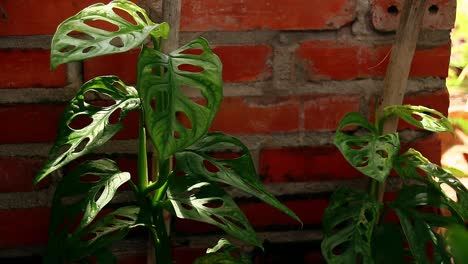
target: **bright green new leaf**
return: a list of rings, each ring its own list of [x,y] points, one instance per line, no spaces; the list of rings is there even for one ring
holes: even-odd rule
[[[443,197],[444,201],[455,214],[466,220],[468,219],[468,190],[460,180],[439,166],[430,162],[419,152],[413,149],[410,149],[396,160],[394,168],[403,179],[414,180],[433,186],[438,191],[440,196]],[[455,192],[457,197],[457,202],[447,196],[443,189],[443,184],[447,188],[449,188]],[[421,175],[419,171],[421,171],[426,175]]]
[[[356,263],[373,264],[371,243],[374,227],[376,225],[382,205],[377,201],[368,196],[366,193],[345,189],[339,189],[332,195],[329,206],[326,210],[322,221],[324,233],[324,238],[321,245],[324,257],[329,264],[352,264]]]
[[[445,199],[440,194],[438,189],[430,185],[410,185],[402,188],[399,192],[397,198],[393,202],[388,205],[395,211],[399,218],[403,230],[409,245],[413,257],[416,263],[425,264],[432,263],[431,258],[434,258],[434,263],[451,264],[451,256],[447,250],[447,246],[442,236],[438,234],[436,228],[441,227],[446,227],[454,224],[458,224],[462,223],[459,218],[452,216],[444,216],[420,210],[425,207],[432,210],[435,208],[447,208],[448,206]],[[434,255],[430,258],[427,254],[427,247],[428,243],[432,245]]]
[[[336,132],[334,142],[345,158],[352,166],[366,175],[383,183],[389,174],[393,164],[393,161],[399,152],[400,146],[399,138],[397,133],[388,134],[381,136],[375,127],[370,123],[359,113],[349,113],[342,119]],[[361,136],[349,135],[341,130],[348,126],[357,126],[367,130],[369,134]]]
[[[173,212],[180,218],[195,220],[215,225],[234,237],[253,245],[260,247],[262,246],[248,220],[230,196],[221,188],[215,184],[204,180],[196,174],[187,173],[186,175],[180,176],[174,176],[173,181],[168,189],[168,198],[172,204]]]
[[[106,5],[100,3],[89,6],[60,24],[52,40],[51,55],[51,66],[54,70],[58,65],[69,62],[82,60],[88,58],[109,54],[124,52],[140,46],[145,39],[151,34],[154,37],[160,37],[167,38],[169,30],[168,23],[156,24],[151,21],[146,13],[146,11],[130,1],[122,0],[115,0]]]
[[[389,116],[395,115],[401,118],[410,124],[423,129],[434,132],[453,132],[453,128],[450,122],[444,115],[437,111],[433,109],[422,106],[404,105],[394,105],[385,108],[380,122],[381,123]]]
[[[178,151],[182,150],[195,142],[206,133],[219,107],[222,97],[222,67],[219,58],[211,51],[206,40],[202,38],[198,38],[168,55],[163,54],[156,50],[144,47],[138,61],[138,89],[143,99],[146,123],[149,134],[157,150],[161,160],[165,160]],[[205,102],[195,102],[182,93],[183,88],[192,90],[201,93]]]
[[[110,139],[120,130],[124,128],[122,121],[128,112],[140,108],[140,101],[137,92],[133,87],[127,86],[115,76],[105,76],[95,78],[85,83],[74,98],[72,99],[62,115],[59,124],[58,138],[51,150],[48,159],[36,176],[33,183],[36,184],[52,172],[65,165],[71,161],[88,153],[97,147],[102,145]],[[94,92],[103,95],[108,96],[115,101],[112,105],[103,107],[89,103],[85,98],[86,94]],[[114,124],[110,122],[110,116],[115,113],[119,115],[118,121]]]
[[[64,177],[62,181],[58,184],[54,197],[52,207],[52,215],[49,227],[49,254],[57,254],[53,251],[64,252],[68,252],[72,246],[73,240],[80,240],[77,236],[82,233],[84,229],[89,229],[88,225],[93,221],[106,204],[110,202],[119,187],[130,179],[130,174],[127,172],[121,172],[114,161],[106,159],[88,161],[79,165]]]
[[[247,257],[243,255],[238,248],[231,244],[232,243],[225,238],[220,239],[215,247],[207,249],[207,255],[200,257],[195,260],[194,264],[252,264],[252,261]]]
[[[283,212],[298,221],[301,222],[294,212],[293,212],[274,197],[264,186],[257,174],[250,154],[248,148],[237,139],[231,136],[217,132],[208,134],[196,143],[185,150],[175,154],[177,162],[175,171],[182,171],[188,174],[199,175],[210,181],[215,181],[230,185],[240,190],[260,199]],[[227,150],[235,151],[237,153],[230,154],[237,157],[221,156],[216,154]]]
[[[468,251],[465,249],[468,244],[468,232],[467,228],[462,225],[455,225],[448,228],[447,233],[447,242],[450,248],[450,250],[454,258],[456,264],[468,263]]]

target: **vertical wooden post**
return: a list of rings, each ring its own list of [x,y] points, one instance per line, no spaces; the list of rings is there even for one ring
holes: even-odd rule
[[[403,100],[407,85],[410,69],[422,24],[423,19],[426,9],[427,0],[406,0],[402,12],[398,29],[397,30],[395,43],[392,48],[390,60],[384,80],[383,95],[376,113],[377,118],[381,115],[385,107],[393,105],[401,105]],[[383,125],[383,134],[392,133],[397,130],[398,118],[389,118]],[[382,201],[386,184],[381,184],[374,180],[371,180],[371,189],[376,190],[375,193],[379,201]]]

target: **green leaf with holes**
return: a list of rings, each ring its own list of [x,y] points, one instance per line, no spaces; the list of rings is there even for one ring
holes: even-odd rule
[[[426,107],[422,106],[404,105],[394,105],[385,108],[380,122],[381,123],[388,117],[395,115],[401,118],[410,124],[423,129],[434,132],[453,132],[453,128],[449,120],[441,113],[433,109]]]
[[[96,217],[101,210],[111,201],[119,187],[126,182],[130,180],[130,174],[127,172],[121,172],[114,161],[106,159],[88,161],[79,165],[64,177],[57,187],[53,199],[51,219],[49,226],[49,251],[53,256],[55,252],[68,252],[71,248],[61,248],[65,246],[69,246],[67,240],[72,244],[74,238],[77,234],[81,234]]]
[[[419,152],[413,149],[409,149],[407,152],[398,157],[394,167],[396,171],[403,179],[408,181],[415,180],[427,185],[430,185],[437,190],[444,201],[453,212],[452,213],[460,217],[461,219],[468,220],[468,190],[460,180],[439,166],[432,163]],[[445,190],[453,191],[454,197],[449,197]]]
[[[161,160],[165,160],[175,153],[191,145],[206,133],[218,109],[222,99],[222,79],[221,72],[222,66],[218,57],[211,51],[206,40],[202,38],[198,38],[168,55],[163,54],[156,50],[144,47],[138,61],[138,89],[143,99],[143,105],[148,132],[157,150]],[[205,103],[193,101],[183,93],[183,89],[191,89],[202,94]],[[185,117],[185,121],[180,119]]]
[[[430,263],[438,263],[451,264],[451,255],[447,250],[447,246],[445,240],[437,231],[437,227],[446,227],[455,224],[461,224],[463,223],[458,217],[440,215],[427,211],[430,210],[448,208],[448,205],[438,189],[431,185],[410,185],[402,188],[399,192],[397,198],[388,205],[394,210],[398,216],[415,262],[423,264]],[[428,257],[427,246],[432,245],[433,251],[433,255]],[[430,261],[432,258],[434,262]]]
[[[36,176],[34,180],[35,185],[52,172],[64,166],[73,160],[86,154],[105,143],[124,127],[122,121],[128,112],[140,108],[140,102],[137,91],[132,86],[126,86],[119,78],[112,76],[96,77],[84,84],[65,109],[59,122],[58,138],[50,151],[48,159]],[[91,102],[86,99],[87,93],[95,93],[110,97],[114,102],[109,106],[101,106],[95,102]],[[118,121],[115,124],[111,123],[109,119],[113,113],[119,115]],[[78,121],[76,125],[74,121]],[[79,123],[83,122],[87,124]]]
[[[348,162],[354,167],[367,176],[377,180],[383,183],[389,174],[393,164],[393,161],[398,154],[400,147],[399,137],[397,133],[388,134],[384,135],[380,135],[375,127],[370,123],[359,113],[348,113],[341,121],[335,135],[334,143]],[[362,136],[350,135],[344,132],[343,129],[349,126],[357,126],[366,130],[367,134]]]
[[[295,213],[275,198],[264,186],[258,176],[248,149],[241,141],[231,136],[218,132],[213,133],[209,133],[196,143],[183,151],[175,154],[177,162],[175,171],[182,171],[189,174],[199,175],[210,181],[214,181],[227,184],[260,199],[265,202],[278,209],[299,222],[301,222]],[[232,156],[223,155],[223,153],[230,152]]]
[[[214,183],[207,181],[195,174],[187,173],[186,175],[180,176],[174,176],[173,180],[168,189],[168,199],[171,203],[173,212],[180,218],[195,220],[215,225],[234,237],[238,239],[259,247],[263,247],[262,246],[248,220],[230,196],[221,188]]]
[[[374,228],[377,222],[382,205],[377,201],[368,196],[367,193],[344,189],[339,189],[332,195],[329,206],[326,210],[322,221],[324,233],[324,238],[321,245],[323,255],[329,264],[344,263],[349,264],[358,263],[373,264],[371,242]]]
[[[51,66],[54,70],[58,65],[69,62],[82,60],[93,57],[109,54],[124,52],[140,46],[143,42],[150,34],[153,38],[157,37],[168,38],[169,28],[168,23],[156,24],[151,21],[146,13],[146,11],[130,1],[122,0],[115,0],[106,5],[99,3],[88,7],[61,23],[58,27],[52,41],[51,52]]]

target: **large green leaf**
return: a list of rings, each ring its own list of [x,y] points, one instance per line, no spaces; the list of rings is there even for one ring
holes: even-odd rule
[[[410,149],[396,160],[394,168],[403,179],[410,180],[415,180],[432,186],[437,190],[444,201],[455,214],[466,220],[468,219],[468,190],[460,181],[460,180],[439,166],[432,163],[419,152],[413,149]],[[444,185],[454,191],[457,197],[457,202],[448,197],[443,190],[442,185]]]
[[[168,55],[163,54],[156,50],[144,47],[138,61],[138,89],[143,99],[146,123],[149,134],[157,150],[161,160],[165,160],[175,153],[191,145],[206,133],[219,107],[222,97],[222,66],[218,57],[211,51],[206,40],[202,38],[194,40]],[[198,104],[183,94],[181,88],[190,88],[200,92],[207,104]],[[185,125],[178,120],[178,116],[187,118]],[[196,72],[191,71],[193,68]]]
[[[462,222],[459,218],[452,216],[448,216],[438,215],[433,212],[426,212],[421,209],[433,210],[439,208],[448,208],[446,201],[438,189],[430,185],[411,185],[404,187],[400,190],[396,199],[388,205],[395,211],[399,218],[403,230],[406,237],[413,257],[416,263],[426,264],[431,263],[430,259],[434,259],[434,263],[443,263],[447,264],[451,263],[451,257],[447,250],[447,246],[442,236],[438,234],[436,228],[441,227],[445,227]],[[432,245],[433,252],[433,256],[428,256],[427,248],[428,244]]]
[[[119,187],[130,179],[130,174],[127,172],[121,172],[114,161],[106,159],[87,161],[79,165],[63,178],[63,180],[59,183],[55,192],[52,207],[51,220],[49,226],[49,253],[54,255],[54,252],[67,252],[68,255],[73,248],[75,243],[82,242],[83,232],[89,233],[89,226],[106,204],[110,202]]]
[[[59,124],[58,139],[50,151],[48,159],[36,176],[34,180],[35,185],[50,173],[75,159],[88,153],[97,147],[102,145],[114,136],[119,130],[123,129],[122,119],[126,116],[128,112],[140,108],[140,101],[137,92],[133,87],[127,86],[115,76],[104,76],[95,78],[85,83],[78,92],[76,96],[72,99],[62,115]],[[87,92],[94,92],[108,96],[115,101],[112,105],[104,107],[96,105],[90,104],[84,99]],[[89,124],[82,125],[78,123],[79,127],[72,127],[71,124],[75,125],[75,119],[84,117]],[[109,118],[115,112],[119,115],[119,119],[115,124],[110,123]],[[119,90],[122,86],[124,90]]]
[[[278,209],[300,222],[300,220],[295,213],[281,203],[268,191],[265,188],[257,174],[250,154],[248,148],[234,137],[218,132],[208,134],[196,143],[185,150],[175,154],[177,162],[175,171],[182,171],[188,174],[199,175],[210,181],[214,181],[224,183],[232,186],[256,197]],[[233,158],[218,156],[215,154],[227,150],[235,150],[239,156]],[[216,171],[209,171],[215,168]]]
[[[381,207],[380,203],[363,192],[345,189],[339,189],[332,195],[329,206],[326,210],[322,221],[324,226],[324,238],[321,245],[323,257],[331,264],[347,264],[360,263],[369,264],[373,263],[371,243],[374,227],[376,225]]]
[[[154,37],[160,37],[167,38],[169,30],[167,23],[157,24],[153,23],[149,18],[144,9],[129,1],[123,0],[115,0],[106,5],[100,3],[89,6],[60,24],[52,40],[51,57],[51,65],[54,70],[60,64],[108,54],[124,52],[140,46],[145,39],[150,33]],[[125,16],[131,17],[134,21],[130,21],[119,15],[119,13],[127,14]],[[111,23],[116,29],[114,30],[105,24]],[[90,21],[96,21],[102,25],[91,24]]]
[[[370,123],[359,113],[348,113],[341,121],[335,135],[334,143],[339,149],[347,161],[354,167],[366,175],[383,183],[391,171],[393,162],[399,151],[400,145],[399,138],[397,133],[387,134],[381,136],[375,127]],[[350,135],[342,131],[346,126],[357,126],[366,129],[368,134],[362,136]]]
[[[173,209],[177,217],[187,219],[204,222],[214,225],[222,229],[229,234],[236,238],[261,248],[262,246],[248,220],[230,196],[221,188],[215,184],[204,180],[196,174],[188,174],[181,176],[174,176],[173,180],[168,189],[168,198],[172,204]]]
[[[433,109],[422,106],[404,105],[394,105],[385,108],[380,122],[383,122],[386,118],[390,116],[395,115],[401,118],[410,124],[415,126],[429,131],[438,132],[453,132],[453,128],[450,122],[444,115],[437,111]]]

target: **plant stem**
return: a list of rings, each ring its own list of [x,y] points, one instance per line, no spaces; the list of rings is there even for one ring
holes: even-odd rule
[[[164,218],[163,209],[161,208],[156,208],[153,213],[153,222],[156,230],[152,230],[152,236],[155,248],[156,248],[155,253],[156,264],[168,264],[172,263],[171,256],[171,252],[170,241],[169,237],[167,233],[166,226]]]
[[[148,184],[148,171],[147,158],[146,137],[146,133],[144,125],[144,112],[142,111],[140,113],[139,132],[139,136],[138,159],[138,185],[137,185],[140,193],[144,192]]]
[[[383,109],[388,106],[395,105],[401,105],[406,90],[409,73],[423,19],[425,13],[427,0],[406,0],[402,12],[398,29],[397,28],[395,44],[392,48],[389,65],[385,76],[383,96],[377,111],[376,118],[379,119],[382,115]],[[371,180],[369,188],[369,193],[373,195],[378,201],[382,201],[385,190],[385,182],[382,183],[375,180]],[[382,134],[394,133],[397,130],[398,118],[388,118],[383,124]]]

